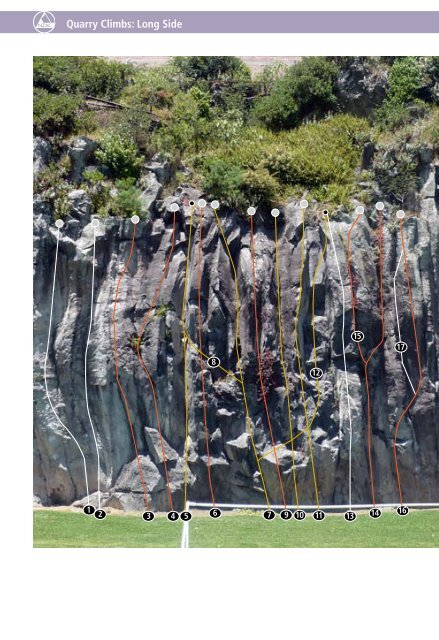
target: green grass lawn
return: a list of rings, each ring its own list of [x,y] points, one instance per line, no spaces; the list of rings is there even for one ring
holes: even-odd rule
[[[260,513],[241,513],[225,515],[218,520],[212,520],[208,515],[194,516],[190,522],[190,547],[242,547],[439,547],[439,511],[412,511],[407,517],[401,517],[393,512],[386,512],[377,520],[373,520],[366,514],[359,515],[353,523],[346,522],[341,514],[329,516],[322,522],[315,522],[309,514],[302,523],[294,520],[284,521],[278,517],[272,521],[265,521]],[[102,522],[81,513],[37,508],[34,512],[34,547],[122,547],[126,548],[159,547],[171,548],[180,546],[182,526],[181,521],[174,523],[161,516],[149,523],[144,522],[139,515],[109,515]]]

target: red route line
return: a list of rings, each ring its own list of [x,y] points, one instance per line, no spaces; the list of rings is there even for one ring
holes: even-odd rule
[[[143,491],[145,501],[146,509],[149,510],[149,504],[146,487],[136,442],[135,435],[127,399],[122,387],[119,377],[119,367],[117,351],[117,346],[116,313],[119,290],[121,282],[130,264],[133,252],[136,232],[136,224],[134,227],[129,255],[128,259],[125,265],[117,283],[114,302],[112,319],[113,321],[114,348],[115,368],[115,372],[117,384],[121,393],[127,416],[130,428],[134,448],[138,467]]]
[[[162,285],[167,273],[174,249],[175,237],[176,213],[174,211],[171,249],[165,264],[159,284],[155,292],[153,300],[145,317],[142,323],[137,342],[136,349],[137,355],[142,368],[147,376],[151,389],[156,417],[157,424],[160,440],[166,480],[168,496],[171,512],[174,510],[169,478],[168,474],[167,463],[164,447],[164,443],[159,415],[158,406],[153,380],[140,352],[140,340],[143,335],[151,313],[155,307]]]
[[[374,355],[384,342],[385,329],[384,328],[384,316],[383,285],[382,278],[383,274],[382,229],[382,212],[379,210],[379,254],[380,276],[380,304],[382,331],[381,338],[377,345],[373,348],[368,358],[365,358],[362,350],[361,343],[357,343],[360,355],[364,365],[364,369],[367,399],[367,417],[368,439],[368,452],[369,472],[371,484],[372,502],[375,506],[375,492],[373,472],[372,455],[371,420],[371,404],[368,371],[368,366],[371,360]],[[350,248],[351,235],[352,231],[362,215],[358,215],[354,222],[351,226],[348,233],[347,262],[351,289],[352,311],[354,332],[356,331],[355,300],[354,290],[351,267]]]
[[[208,480],[209,484],[213,507],[215,507],[215,501],[211,478],[210,461],[209,438],[207,423],[207,411],[205,393],[204,377],[203,356],[201,355],[202,349],[201,318],[201,267],[202,245],[202,228],[203,214],[202,209],[200,206],[199,211],[200,218],[199,223],[199,236],[198,259],[198,263],[197,267],[198,273],[198,326],[199,348],[199,356],[201,372],[201,382],[203,405],[203,417],[206,440]]]
[[[260,353],[259,337],[258,335],[259,331],[256,296],[256,281],[255,268],[254,245],[253,217],[250,216],[251,242],[252,271],[253,279],[254,301],[255,326],[256,348],[258,363],[259,376],[264,405],[272,443],[274,452],[274,453],[282,498],[282,500],[286,509],[286,502],[278,459],[269,412],[268,407],[265,390],[262,377],[262,371]]]
[[[417,388],[410,401],[399,417],[395,429],[394,441],[393,448],[397,480],[399,496],[401,505],[403,504],[403,498],[399,470],[397,455],[397,438],[399,427],[403,419],[415,401],[419,393],[423,379],[417,334],[413,302],[412,298],[407,258],[404,239],[403,228],[403,221],[400,219],[400,226],[401,240],[403,252],[407,285],[408,291],[408,295],[411,313],[414,334],[416,351],[417,355],[419,374],[419,379]]]

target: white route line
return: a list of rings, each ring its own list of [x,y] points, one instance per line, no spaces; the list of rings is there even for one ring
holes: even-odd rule
[[[89,328],[88,333],[84,359],[84,382],[86,407],[90,425],[91,427],[95,444],[97,457],[97,481],[98,503],[98,509],[101,508],[100,474],[100,456],[96,433],[90,413],[88,395],[87,372],[88,351],[93,322],[94,293],[95,273],[95,261],[96,239],[96,231],[93,226],[93,245],[92,268],[91,297],[90,316]]]
[[[52,411],[59,424],[64,428],[75,443],[83,459],[87,498],[87,502],[89,505],[89,492],[87,470],[85,456],[78,442],[75,437],[65,424],[61,420],[52,403],[49,393],[47,378],[47,365],[51,334],[53,311],[54,297],[57,267],[60,231],[58,227],[54,272],[51,299],[50,316],[46,352],[43,371],[46,393],[47,398]]]
[[[331,510],[356,509],[387,508],[397,508],[401,506],[400,502],[396,503],[356,504],[349,505],[347,504],[313,505],[300,505],[299,510]],[[267,510],[267,504],[242,504],[216,503],[215,507],[221,509],[223,508],[240,509]],[[404,503],[404,506],[416,508],[439,508],[439,502],[423,503],[415,502],[413,503]],[[194,508],[212,508],[215,506],[211,503],[197,502],[187,502],[187,510]],[[271,510],[285,510],[285,505],[274,504],[269,506]],[[289,509],[298,510],[296,505],[288,505],[287,503],[286,508]]]
[[[398,341],[400,342],[402,341],[401,336],[398,308],[396,289],[396,279],[400,265],[403,255],[403,250],[401,250],[400,256],[398,261],[393,280],[394,295],[395,307],[395,311],[397,324],[398,336]],[[412,389],[413,393],[417,393],[416,392],[405,366],[404,360],[403,353],[399,353],[402,367],[404,371]]]
[[[348,500],[350,506],[352,502],[352,422],[350,400],[349,387],[346,358],[345,332],[345,292],[339,263],[330,222],[328,219],[328,225],[337,268],[339,277],[342,296],[343,319],[342,320],[342,340],[343,356],[345,376],[345,382],[347,399],[349,422],[349,496]]]

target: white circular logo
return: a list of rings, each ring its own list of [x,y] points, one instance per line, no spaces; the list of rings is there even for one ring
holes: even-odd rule
[[[34,29],[38,32],[43,33],[47,33],[52,31],[55,27],[55,19],[54,15],[50,12],[40,12],[36,13],[33,19],[33,23]]]

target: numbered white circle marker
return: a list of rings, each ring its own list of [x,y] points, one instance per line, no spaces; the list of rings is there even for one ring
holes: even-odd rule
[[[214,356],[211,356],[207,361],[208,366],[211,368],[217,368],[221,363],[220,359],[218,357]]]
[[[201,208],[205,208],[207,203],[206,200],[202,199],[199,199],[198,202],[198,206]]]
[[[147,522],[154,520],[155,515],[154,514],[152,511],[145,511],[142,515],[142,519]]]
[[[379,508],[373,507],[375,508],[371,508],[369,512],[370,517],[374,519],[378,519],[382,514],[381,510]]]
[[[402,505],[398,507],[397,510],[398,515],[403,516],[404,516],[408,515],[409,511],[408,507],[403,505]]]
[[[275,208],[271,210],[271,215],[275,218],[277,218],[278,217],[280,213],[279,209]]]
[[[308,201],[305,199],[304,199],[300,201],[300,208],[304,209],[308,207]]]
[[[403,219],[405,216],[405,212],[402,210],[398,210],[396,213],[396,217],[399,219]]]
[[[358,343],[364,340],[364,334],[362,331],[356,330],[351,333],[351,338],[354,342]]]
[[[64,224],[63,220],[59,219],[55,221],[55,226],[59,229],[63,227],[64,225]]]
[[[364,207],[360,205],[356,207],[355,212],[357,215],[361,215],[364,214]]]
[[[172,203],[169,208],[170,211],[173,212],[177,212],[179,209],[179,205],[176,203]]]
[[[221,510],[217,508],[212,508],[209,512],[210,517],[214,518],[215,519],[219,518],[222,514]]]
[[[313,367],[310,371],[309,374],[312,379],[317,380],[321,379],[323,375],[323,373],[322,369],[317,367]]]
[[[319,509],[313,513],[313,517],[316,521],[320,521],[324,520],[326,514],[325,513],[325,512]]]
[[[357,517],[355,512],[350,510],[344,514],[345,521],[351,522],[355,520],[356,518]]]
[[[96,218],[94,218],[91,222],[92,227],[97,228],[99,227],[100,223],[98,219]]]
[[[294,512],[294,517],[295,519],[300,521],[305,519],[306,515],[306,512],[303,510],[299,509]]]
[[[407,351],[408,347],[408,346],[405,342],[401,341],[400,341],[395,344],[395,350],[399,353],[403,353]]]
[[[248,215],[251,216],[255,215],[256,211],[257,210],[253,207],[249,207],[247,210]]]
[[[191,520],[192,516],[192,514],[191,513],[187,511],[184,511],[180,513],[180,519],[184,521],[188,521]]]
[[[179,515],[178,512],[174,511],[170,511],[167,515],[168,520],[174,522],[178,520],[179,519]]]
[[[131,218],[132,223],[134,224],[138,224],[140,220],[139,216],[137,215],[133,215]]]
[[[219,201],[217,200],[213,200],[211,203],[212,210],[213,209],[218,209],[220,205]]]
[[[95,511],[95,510],[94,506],[90,505],[86,505],[83,509],[83,512],[87,515],[93,515]]]
[[[94,515],[96,519],[101,520],[105,519],[107,514],[106,514],[105,510],[101,509],[99,509],[95,511]]]
[[[291,519],[293,515],[292,511],[288,509],[285,509],[281,511],[280,514],[281,519],[286,520],[287,520]]]
[[[274,519],[276,515],[274,511],[270,509],[263,511],[263,515],[264,519],[269,520],[269,521]]]
[[[382,211],[384,208],[384,203],[380,201],[376,203],[375,207],[378,211]]]

